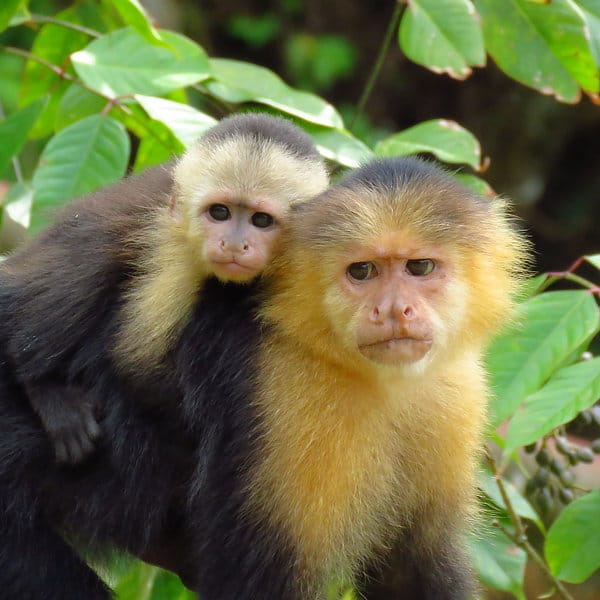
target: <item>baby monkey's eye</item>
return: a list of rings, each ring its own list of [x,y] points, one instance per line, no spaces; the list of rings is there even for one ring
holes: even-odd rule
[[[231,215],[230,211],[228,207],[222,204],[213,204],[209,206],[208,211],[211,217],[217,221],[225,221],[229,219]]]
[[[251,216],[251,221],[254,226],[258,228],[266,228],[272,225],[274,221],[273,217],[270,214],[262,212],[256,212]]]
[[[409,273],[414,276],[424,276],[429,274],[435,269],[435,264],[433,260],[429,259],[420,259],[416,260],[408,260],[406,264],[406,268]]]
[[[349,265],[347,269],[347,273],[352,279],[360,281],[368,280],[373,278],[377,276],[378,272],[376,266],[371,262],[357,262]]]

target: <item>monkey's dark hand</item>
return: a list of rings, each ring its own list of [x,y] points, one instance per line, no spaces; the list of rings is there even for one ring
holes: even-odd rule
[[[84,391],[76,386],[38,385],[27,390],[32,404],[50,438],[57,462],[72,465],[81,463],[95,450],[96,442],[100,436],[101,430],[94,413],[94,404]]]

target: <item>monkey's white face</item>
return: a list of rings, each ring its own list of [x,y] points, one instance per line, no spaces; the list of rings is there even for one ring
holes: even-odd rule
[[[216,194],[204,200],[200,212],[200,220],[204,233],[204,257],[209,268],[216,277],[223,281],[247,282],[253,279],[261,273],[271,258],[273,251],[281,232],[282,209],[264,199],[243,199],[224,194]]]
[[[382,243],[372,248],[360,248],[347,257],[339,275],[341,285],[345,298],[354,308],[354,342],[364,357],[378,364],[404,366],[417,363],[429,357],[437,347],[445,344],[449,333],[445,317],[448,283],[452,276],[452,264],[441,248],[412,242],[399,244],[395,238],[392,243]],[[463,311],[457,306],[458,313]]]

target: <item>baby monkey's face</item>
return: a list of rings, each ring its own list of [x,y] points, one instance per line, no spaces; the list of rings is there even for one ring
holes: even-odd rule
[[[270,260],[281,232],[281,224],[283,210],[274,203],[264,198],[241,198],[226,194],[218,194],[206,199],[201,208],[200,213],[201,226],[204,231],[204,244],[203,253],[209,270],[220,280],[242,283],[247,282],[260,275]]]

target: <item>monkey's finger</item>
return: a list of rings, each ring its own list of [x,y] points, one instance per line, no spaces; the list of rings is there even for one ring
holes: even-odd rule
[[[101,433],[101,429],[98,423],[91,413],[86,416],[84,423],[85,432],[87,436],[90,440],[94,440],[100,437]]]

